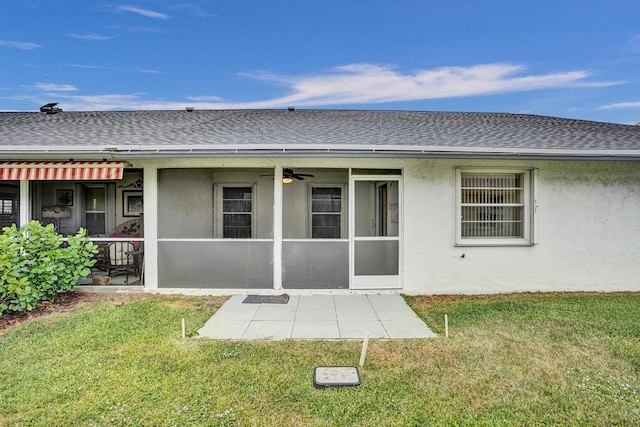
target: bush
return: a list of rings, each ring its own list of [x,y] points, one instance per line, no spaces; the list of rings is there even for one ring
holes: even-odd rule
[[[94,256],[97,252],[97,246],[90,241],[82,227],[75,236],[70,235],[65,242],[60,234],[56,232],[52,224],[44,226],[37,221],[32,221],[18,228],[14,225],[3,228],[3,232],[0,236],[0,317],[3,313],[33,310],[40,301],[51,301],[60,293],[71,290],[77,285],[79,280],[92,274],[90,267],[96,262]]]

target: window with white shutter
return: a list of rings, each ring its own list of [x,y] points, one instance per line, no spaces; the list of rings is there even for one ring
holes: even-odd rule
[[[532,244],[532,227],[532,174],[530,170],[474,170],[461,168],[457,170],[457,244],[464,245],[521,244]]]

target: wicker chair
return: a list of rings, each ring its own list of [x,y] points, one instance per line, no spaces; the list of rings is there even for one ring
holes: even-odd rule
[[[107,259],[108,263],[107,268],[108,277],[118,274],[126,274],[125,280],[125,284],[128,284],[129,272],[137,276],[138,270],[135,258],[133,254],[135,250],[134,243],[127,241],[118,241],[114,242],[110,242],[107,247]]]

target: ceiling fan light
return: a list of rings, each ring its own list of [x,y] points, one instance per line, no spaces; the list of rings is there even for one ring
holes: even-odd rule
[[[288,176],[286,176],[282,178],[282,182],[285,184],[289,184],[293,182],[293,178]]]

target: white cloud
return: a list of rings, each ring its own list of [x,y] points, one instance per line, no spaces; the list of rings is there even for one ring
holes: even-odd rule
[[[177,4],[169,7],[170,10],[184,11],[186,13],[190,15],[202,18],[214,17],[218,15],[207,12],[203,9],[198,6],[190,4]]]
[[[68,66],[75,68],[81,69],[85,69],[90,70],[90,69],[101,70],[108,70],[129,71],[133,71],[141,73],[150,74],[161,74],[162,72],[157,70],[141,68],[126,68],[118,67],[100,66],[84,64],[68,64]]]
[[[55,96],[54,102],[58,102],[60,107],[67,111],[100,111],[145,109],[138,106],[144,105],[140,103],[141,95],[135,94],[123,94],[91,95],[86,96],[78,95],[72,95],[68,93],[60,92],[48,95]],[[30,95],[9,98],[11,99],[31,103],[40,103],[43,97]]]
[[[627,102],[615,103],[604,105],[597,108],[600,110],[621,109],[636,108],[640,108],[640,101],[635,101],[637,102]]]
[[[132,70],[142,73],[149,74],[161,74],[161,72],[157,70],[147,69],[140,68],[136,68]]]
[[[332,105],[391,102],[474,96],[518,92],[564,87],[589,86],[611,86],[622,82],[594,82],[585,80],[591,75],[586,71],[574,71],[535,75],[525,75],[526,68],[522,65],[497,63],[478,65],[467,67],[446,67],[416,71],[412,73],[402,73],[392,66],[369,64],[353,64],[337,67],[328,73],[309,76],[282,76],[263,73],[244,74],[248,76],[290,87],[291,93],[287,96],[258,103],[264,106],[307,105]]]
[[[419,70],[409,73],[387,65],[365,64],[350,64],[334,68],[328,72],[302,76],[285,76],[263,72],[245,73],[245,77],[258,79],[285,87],[289,94],[276,98],[246,102],[229,102],[214,96],[192,96],[183,101],[172,101],[149,99],[140,94],[129,95],[65,96],[65,108],[69,110],[148,109],[181,109],[190,106],[200,109],[279,108],[291,105],[297,106],[314,107],[356,104],[367,104],[488,95],[571,87],[599,87],[615,85],[623,82],[590,81],[590,72],[582,70],[542,74],[527,74],[524,65],[496,63],[462,67],[447,67]]]
[[[107,40],[115,38],[114,37],[91,33],[83,34],[75,33],[69,34],[69,36],[72,37],[87,41],[100,41]]]
[[[637,36],[632,37],[628,42],[629,49],[633,52],[640,52],[640,35],[635,35]]]
[[[70,68],[71,67],[82,69],[101,69],[105,67],[83,64],[69,64]]]
[[[124,5],[120,5],[115,7],[116,9],[121,11],[130,12],[151,18],[163,20],[167,20],[171,17],[169,15],[154,11],[133,6]]]
[[[66,84],[41,83],[37,83],[33,86],[38,90],[46,92],[73,92],[78,90],[78,88],[72,85]]]
[[[191,101],[198,102],[220,102],[224,99],[223,98],[215,96],[190,96],[186,98]]]
[[[37,44],[29,42],[10,41],[4,40],[0,40],[0,47],[4,46],[14,48],[25,50],[30,50],[40,48],[41,46]]]

